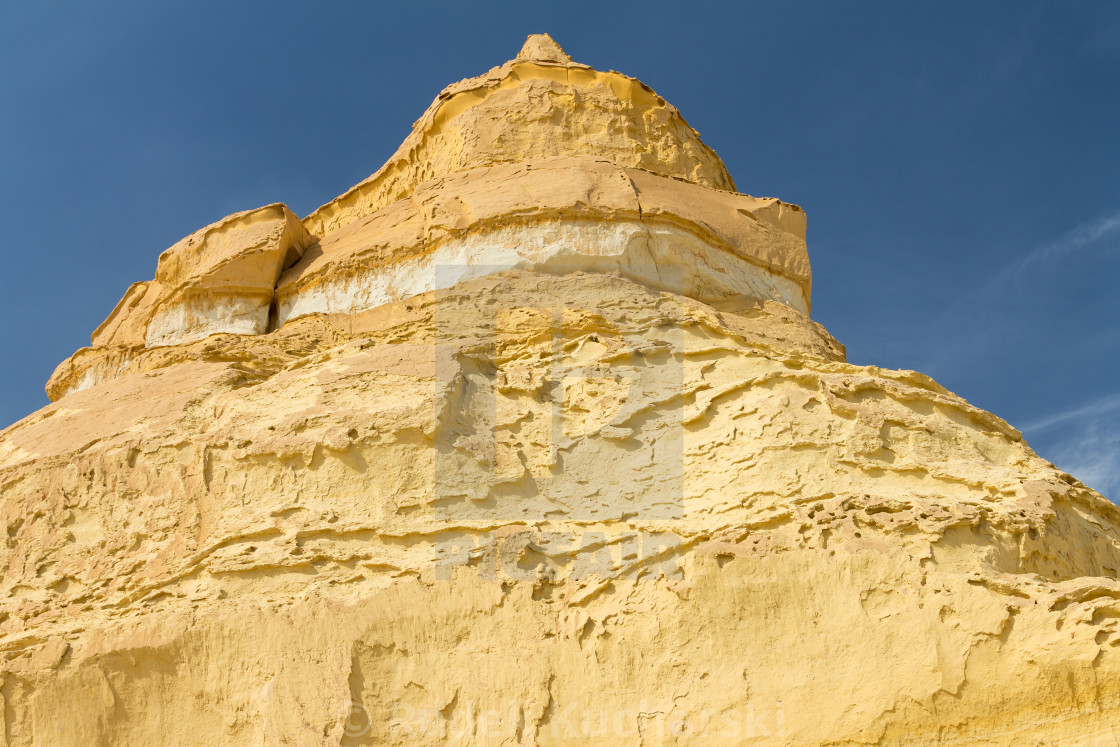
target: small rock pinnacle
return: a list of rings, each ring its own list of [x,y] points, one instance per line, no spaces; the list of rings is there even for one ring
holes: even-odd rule
[[[533,60],[560,63],[571,63],[572,59],[548,34],[534,34],[529,36],[515,59],[522,60]]]

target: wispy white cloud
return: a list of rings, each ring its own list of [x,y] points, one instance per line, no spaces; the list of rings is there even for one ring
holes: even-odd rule
[[[1120,392],[1116,392],[1087,403],[1040,417],[1023,425],[1022,430],[1044,454],[1062,469],[1113,500],[1120,499]],[[1041,245],[1009,262],[980,287],[985,294],[1016,293],[1024,284],[1046,279],[1056,265],[1107,240],[1114,242],[1106,247],[1109,252],[1120,250],[1120,211],[1099,219],[1081,224],[1054,241]],[[976,333],[983,337],[1007,333],[981,327]]]
[[[944,376],[986,355],[1001,339],[1021,337],[1028,331],[1019,322],[1014,309],[1021,299],[1030,297],[1023,287],[1046,287],[1063,262],[1085,262],[1078,256],[1088,250],[1095,250],[1106,241],[1105,250],[1111,253],[1120,253],[1120,209],[1103,217],[1082,223],[1056,239],[1019,254],[974,285],[960,293],[943,308],[924,339],[924,358],[918,361],[922,370],[933,371]]]
[[[1087,485],[1114,501],[1120,500],[1120,423],[1094,420],[1053,454],[1055,464]]]
[[[969,291],[961,294],[944,311],[945,316],[957,316],[963,314],[971,318],[977,306],[1006,293],[1016,293],[1015,284],[1030,280],[1053,264],[1120,232],[1120,209],[1110,215],[1080,224],[1055,240],[1038,246],[1012,259]]]
[[[1120,394],[1114,394],[1097,400],[1084,406],[1056,413],[1046,417],[1025,424],[1022,428],[1022,432],[1029,434],[1041,431],[1052,426],[1074,420],[1089,418],[1120,409]]]
[[[1027,424],[1022,429],[1039,451],[1060,468],[1114,501],[1120,501],[1120,415],[1120,392],[1079,407],[1056,413]]]
[[[1034,271],[1041,265],[1045,265],[1061,259],[1079,250],[1092,245],[1114,233],[1120,231],[1120,210],[1113,214],[1094,221],[1079,225],[1055,241],[1042,245],[1010,262],[996,277],[997,280],[1017,279]]]

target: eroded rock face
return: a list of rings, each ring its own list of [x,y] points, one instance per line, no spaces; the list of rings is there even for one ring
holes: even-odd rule
[[[619,166],[639,169],[722,190],[734,189],[733,181],[718,156],[706,146],[677,110],[640,81],[615,72],[602,72],[574,62],[554,44],[531,37],[517,58],[478,77],[467,79],[446,88],[414,125],[412,133],[379,172],[313,212],[305,221],[310,231],[323,235],[409,196],[419,184],[456,172],[478,167],[587,153]]]
[[[719,183],[622,162],[576,135],[520,163],[484,162],[483,139],[459,169],[437,175],[454,157],[400,159],[396,172],[428,175],[383,205],[378,175],[302,226],[280,205],[233,217],[183,241],[162,257],[153,283],[132,287],[105,326],[51,380],[53,403],[0,434],[0,523],[6,530],[0,636],[5,744],[434,744],[439,743],[1106,744],[1120,718],[1120,510],[1034,454],[1014,429],[916,373],[848,365],[841,345],[808,317],[810,281],[802,211],[786,203],[734,194]],[[182,299],[263,298],[252,327],[228,329],[222,312],[177,316],[178,338],[150,334]],[[531,38],[519,58],[580,71],[549,38]],[[566,83],[563,121],[580,117],[581,82]],[[671,117],[654,132],[658,142],[681,137]]]
[[[707,188],[633,169],[624,169],[591,157],[533,161],[515,166],[493,166],[461,172],[419,186],[411,196],[332,232],[281,278],[277,290],[281,322],[315,312],[357,312],[475,277],[516,268],[555,273],[586,271],[619,274],[647,285],[708,302],[750,297],[778,300],[808,314],[811,276],[805,244],[805,215],[797,206]]]

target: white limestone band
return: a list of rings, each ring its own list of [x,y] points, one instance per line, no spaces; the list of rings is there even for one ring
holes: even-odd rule
[[[448,289],[463,281],[514,269],[560,274],[578,272],[615,273],[654,288],[710,302],[742,298],[771,299],[790,306],[807,315],[810,309],[804,288],[797,281],[784,277],[681,229],[669,225],[618,219],[610,221],[557,220],[535,224],[498,227],[449,240],[427,255],[393,264],[358,269],[278,296],[278,323],[316,313],[355,313],[435,290]]]

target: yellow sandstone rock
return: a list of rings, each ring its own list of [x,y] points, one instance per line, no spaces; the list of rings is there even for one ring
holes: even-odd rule
[[[843,347],[808,317],[810,284],[803,211],[787,203],[735,194],[722,164],[670,106],[635,80],[577,65],[548,37],[537,36],[507,65],[446,90],[385,168],[301,223],[279,204],[230,217],[183,240],[161,257],[155,280],[133,286],[87,347],[60,366],[47,387],[54,403],[0,433],[2,741],[6,744],[831,744],[1115,744],[1120,738],[1120,509],[1035,455],[1014,429],[917,373],[846,364]]]
[[[586,153],[619,166],[638,168],[721,190],[731,190],[735,186],[718,156],[702,142],[676,109],[639,81],[615,72],[600,72],[572,61],[554,42],[542,36],[530,38],[516,59],[479,77],[463,80],[445,89],[413,126],[413,131],[387,163],[374,175],[312,213],[304,222],[312,233],[322,236],[412,194],[417,185],[451,173],[477,167]]]

